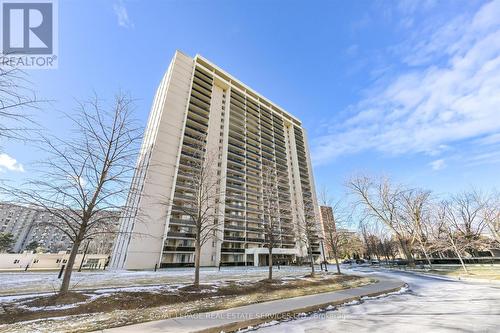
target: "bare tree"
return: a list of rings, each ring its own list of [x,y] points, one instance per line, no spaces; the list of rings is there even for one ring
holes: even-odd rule
[[[468,192],[462,192],[451,197],[451,199],[446,207],[447,207],[447,213],[446,215],[449,223],[457,233],[458,239],[463,245],[463,249],[472,256],[477,255],[477,249],[483,246],[484,244],[482,237],[481,237],[486,224],[481,213],[484,207],[484,201],[481,194],[475,191]]]
[[[385,233],[381,238],[381,248],[383,252],[386,259],[387,260],[395,260],[395,253],[397,252],[398,248],[398,243],[390,233]]]
[[[430,230],[429,226],[430,220],[429,212],[430,198],[430,192],[418,189],[411,189],[400,193],[402,204],[402,221],[407,223],[407,228],[412,238],[416,240],[430,267],[432,267],[432,265],[429,254],[429,234]]]
[[[279,214],[278,178],[277,170],[272,162],[263,161],[262,168],[262,179],[264,222],[264,231],[265,239],[264,246],[268,248],[268,280],[271,281],[273,277],[273,249],[279,246],[281,238],[281,230]]]
[[[319,221],[316,220],[316,215],[314,209],[313,203],[304,203],[298,210],[298,239],[304,243],[306,247],[310,263],[311,269],[311,276],[314,277],[315,275],[314,259],[313,250],[313,246],[318,243],[319,239],[320,232],[319,227]]]
[[[59,293],[60,297],[68,292],[71,277],[76,256],[82,243],[96,235],[111,232],[108,223],[113,220],[108,218],[107,212],[111,210],[116,211],[123,208],[122,204],[129,191],[129,185],[133,172],[138,145],[142,132],[132,119],[132,100],[124,94],[118,94],[108,110],[97,97],[87,102],[80,103],[78,112],[74,117],[70,117],[74,126],[74,135],[69,140],[43,136],[40,141],[41,148],[48,154],[45,160],[38,163],[37,178],[24,183],[22,188],[8,188],[8,193],[16,199],[53,215],[56,222],[47,223],[66,234],[71,241],[72,245]]]
[[[358,233],[352,232],[346,232],[344,235],[346,241],[344,245],[339,247],[339,258],[343,258],[348,257],[352,258],[363,253],[363,243]]]
[[[36,125],[27,111],[29,109],[36,109],[39,102],[35,93],[29,88],[30,84],[25,73],[20,69],[3,63],[0,67],[0,139],[18,139],[23,138],[23,134],[28,128],[28,126]]]
[[[359,224],[359,228],[364,246],[364,255],[370,259],[374,257],[380,259],[381,248],[380,244],[381,240],[379,236],[379,231],[380,227],[377,221],[370,221],[366,219],[361,220]]]
[[[349,238],[345,231],[341,229],[346,220],[347,215],[341,206],[342,202],[339,200],[332,204],[332,200],[330,199],[326,188],[323,188],[320,193],[320,199],[321,205],[322,223],[324,231],[325,239],[329,249],[331,249],[335,262],[338,274],[341,274],[339,259],[341,249],[345,247],[349,242]]]
[[[368,224],[367,224],[364,220],[364,219],[359,222],[359,233],[360,231],[362,241],[364,245],[363,254],[366,255],[370,256],[371,254],[375,252],[372,248],[370,240],[370,235],[368,229]]]
[[[500,245],[500,193],[497,192],[493,194],[483,203],[482,218],[487,225],[496,242]]]
[[[184,190],[184,196],[186,199],[181,202],[172,201],[170,204],[185,215],[188,216],[193,225],[194,243],[195,252],[194,257],[195,272],[193,286],[199,289],[200,281],[200,260],[203,246],[207,241],[217,239],[217,233],[220,228],[222,218],[221,213],[217,211],[220,198],[220,184],[222,179],[218,171],[218,151],[206,151],[206,139],[203,135],[192,139],[184,144],[190,146],[190,152],[185,154],[190,156],[188,160],[189,167],[178,171],[187,180],[182,184],[190,190]]]
[[[442,201],[435,207],[436,221],[433,227],[434,228],[433,237],[434,237],[432,247],[439,252],[452,250],[457,256],[466,274],[468,274],[468,271],[462,256],[463,247],[461,249],[461,244],[457,233],[452,229],[455,224],[453,217],[448,214],[451,210],[449,201]]]
[[[399,243],[400,247],[408,261],[410,265],[414,265],[414,260],[411,247],[412,247],[406,226],[401,219],[401,210],[399,198],[402,191],[399,186],[393,185],[388,179],[384,178],[377,183],[374,182],[369,178],[365,176],[358,176],[350,179],[347,183],[348,188],[357,199],[356,204],[362,206],[365,215],[369,220],[374,219],[379,221],[385,225],[395,236]]]

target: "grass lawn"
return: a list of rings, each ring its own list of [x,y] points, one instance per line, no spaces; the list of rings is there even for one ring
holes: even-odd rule
[[[190,283],[193,279],[194,273],[194,268],[170,268],[153,271],[113,271],[73,271],[70,289],[81,291],[90,291],[105,288],[125,288],[145,286],[170,285]],[[58,272],[27,271],[29,272],[0,272],[0,296],[8,296],[24,294],[38,294],[44,292],[53,292],[59,289],[62,280],[58,278]],[[219,270],[213,267],[201,267],[200,279],[206,283],[214,283],[225,280],[246,281],[258,281],[266,278],[268,269],[264,266],[256,267],[224,267]],[[309,272],[311,268],[304,266],[284,266],[279,269],[275,269],[273,274],[278,278],[284,277],[303,276]]]
[[[500,265],[484,265],[470,264],[466,266],[470,274],[466,274],[461,265],[433,265],[433,269],[421,269],[417,268],[411,269],[413,271],[421,272],[439,275],[452,277],[459,278],[468,278],[500,281]],[[407,270],[410,270],[408,267]]]
[[[434,270],[430,270],[429,273],[436,274],[453,277],[467,278],[473,278],[491,280],[495,280],[500,281],[500,267],[486,266],[476,266],[472,265],[469,267],[467,267],[469,274],[467,275],[461,266],[459,267],[448,268],[446,269],[438,268]]]
[[[365,278],[349,275],[337,275],[329,273],[321,273],[316,277],[285,277],[269,282],[265,280],[255,281],[223,281],[203,285],[199,291],[184,285],[162,285],[155,288],[132,290],[110,289],[90,292],[86,291],[74,292],[65,300],[54,302],[53,296],[41,296],[16,299],[1,304],[5,312],[0,314],[0,332],[59,332],[63,331],[84,332],[154,320],[164,319],[196,313],[225,309],[255,303],[300,296],[351,288],[377,282],[373,279]]]

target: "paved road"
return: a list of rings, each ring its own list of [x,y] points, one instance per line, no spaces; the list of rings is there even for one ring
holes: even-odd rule
[[[495,285],[483,283],[457,281],[424,276],[418,276],[402,272],[384,272],[383,275],[399,278],[409,284],[409,292],[377,299],[367,300],[358,305],[346,306],[339,309],[310,317],[283,323],[274,326],[258,329],[258,333],[271,333],[282,332],[293,333],[306,332],[310,333],[317,332],[389,332],[393,333],[402,332],[416,332],[420,333],[429,332],[500,332],[500,284]],[[370,268],[356,268],[352,273],[369,275],[374,273]],[[375,274],[382,274],[378,270]]]

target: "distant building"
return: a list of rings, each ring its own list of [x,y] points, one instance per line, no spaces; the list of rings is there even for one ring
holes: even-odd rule
[[[319,206],[321,226],[323,233],[324,239],[327,239],[326,235],[327,231],[325,225],[329,224],[333,225],[333,231],[340,237],[349,242],[353,240],[357,237],[357,233],[355,231],[351,231],[345,228],[338,228],[335,222],[332,207],[328,206]],[[329,258],[333,258],[333,250],[330,245],[328,241],[325,241],[324,244],[325,248],[325,252]],[[338,254],[341,255],[341,253]]]
[[[277,176],[276,187],[279,199],[279,243],[273,251],[279,261],[291,262],[308,257],[303,240],[303,221],[307,218],[320,223],[307,137],[301,121],[200,55],[192,58],[177,51],[157,91],[141,150],[133,183],[142,192],[130,196],[127,206],[137,211],[149,213],[146,219],[127,216],[121,220],[121,232],[114,247],[111,266],[116,268],[137,269],[150,269],[156,266],[164,267],[193,265],[195,246],[193,222],[185,212],[192,204],[193,192],[189,177],[192,166],[202,160],[201,145],[204,152],[218,152],[218,173],[223,180],[218,185],[217,211],[224,214],[217,222],[220,226],[212,241],[205,242],[200,259],[202,266],[233,265],[265,265],[268,258],[264,226],[267,222],[263,199],[263,166],[271,165]],[[312,243],[312,250],[315,260],[321,255],[320,241]],[[304,207],[311,207],[315,212],[305,212]],[[174,203],[165,206],[161,201]]]
[[[11,233],[14,237],[14,243],[11,249],[12,252],[20,252],[27,243],[28,237],[34,222],[37,219],[38,213],[35,209],[31,209],[23,206],[1,203],[0,204],[0,233]]]
[[[23,271],[27,270],[31,271],[54,270],[59,270],[62,265],[66,265],[70,255],[66,251],[62,251],[59,253],[31,253],[26,252],[20,253],[4,253],[0,254],[0,272],[5,271]],[[108,254],[77,254],[73,268],[74,269],[78,269],[81,265],[83,269],[103,270],[110,259]]]
[[[71,239],[62,231],[52,226],[51,224],[56,224],[68,230],[70,229],[54,215],[36,208],[12,204],[0,203],[0,233],[11,233],[14,237],[14,244],[11,249],[11,252],[19,253],[24,251],[29,244],[36,241],[45,251],[52,253],[56,253],[70,249],[72,245]],[[88,253],[95,253],[108,254],[111,252],[115,236],[110,232],[95,236],[89,244]],[[110,231],[118,230],[118,213],[112,212],[106,212],[112,220],[109,225],[111,226]]]
[[[320,217],[321,229],[323,233],[323,239],[326,239],[325,234],[326,236],[326,232],[325,225],[333,222],[333,211],[332,207],[328,206],[319,206]],[[331,247],[329,243],[330,242],[325,241],[324,244],[325,249],[324,250],[328,257],[331,257],[332,251]],[[334,228],[336,228],[335,224],[333,224]]]

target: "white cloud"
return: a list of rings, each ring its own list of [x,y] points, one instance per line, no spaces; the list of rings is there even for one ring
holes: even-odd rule
[[[500,15],[490,14],[500,12],[500,1],[494,1],[484,5],[472,16],[467,19],[460,18],[436,28],[436,32],[430,36],[425,33],[415,37],[422,42],[407,44],[401,56],[408,65],[404,71],[372,87],[367,97],[349,109],[349,115],[343,120],[334,119],[326,132],[312,141],[314,159],[316,163],[324,163],[340,155],[369,150],[377,150],[388,154],[421,153],[432,155],[463,140],[478,139],[482,137],[496,138],[500,130],[499,105],[500,101]],[[420,61],[410,61],[410,55],[419,54]]]
[[[444,159],[437,159],[439,160],[435,160],[428,164],[432,167],[432,169],[436,171],[444,169],[446,167],[446,163]]]
[[[123,0],[119,0],[113,5],[113,9],[118,21],[118,25],[122,27],[128,28],[133,27],[133,25],[129,18],[127,9],[124,4]]]
[[[346,55],[353,57],[357,55],[359,51],[359,45],[355,44],[351,44],[345,51]]]
[[[414,13],[419,10],[424,11],[428,10],[432,8],[436,5],[436,0],[401,0],[397,3],[398,7],[398,11],[402,14],[410,14]]]
[[[486,149],[481,151],[476,154],[464,157],[463,160],[467,166],[471,166],[471,167],[483,165],[488,164],[496,164],[500,163],[500,145],[492,145],[490,149]]]
[[[22,164],[18,163],[17,160],[10,156],[4,153],[3,153],[1,154],[0,155],[0,171],[8,170],[11,171],[20,172],[24,172],[24,168]]]

